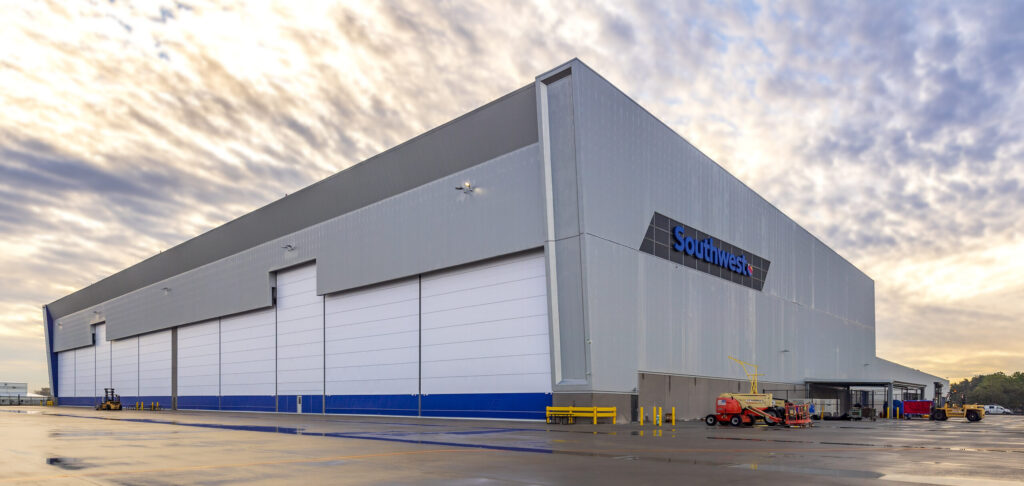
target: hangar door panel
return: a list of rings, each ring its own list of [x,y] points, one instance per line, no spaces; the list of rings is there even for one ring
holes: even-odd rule
[[[95,392],[95,396],[102,397],[104,394],[104,389],[112,387],[111,374],[111,347],[110,342],[106,340],[106,325],[103,324],[95,326],[95,357],[96,363]]]
[[[178,409],[219,409],[220,380],[219,357],[220,347],[219,339],[220,335],[219,322],[218,320],[179,327],[177,335],[178,342],[177,361],[177,379]]]
[[[93,346],[75,349],[75,397],[95,397],[94,393],[95,389],[95,349]]]
[[[550,404],[551,386],[545,269],[543,254],[533,253],[460,268],[422,277],[422,415],[503,416],[511,418],[543,418],[543,407]]]
[[[152,402],[159,402],[160,406],[166,408],[171,407],[171,330],[158,332],[139,336],[139,393],[140,399],[148,404]]]
[[[313,264],[278,272],[276,280],[277,284],[277,378],[278,410],[285,412],[298,412],[298,397],[302,396],[302,413],[321,413],[324,388],[324,299],[316,293],[317,267]]]
[[[328,412],[414,414],[418,412],[419,308],[419,285],[417,277],[388,284],[326,296],[326,388]]]
[[[111,380],[117,394],[121,395],[123,401],[128,405],[137,401],[139,385],[139,341],[138,336],[111,342]]]
[[[75,350],[58,352],[58,365],[57,392],[58,396],[62,398],[75,396]],[[60,404],[66,404],[64,401]]]
[[[276,411],[275,391],[276,383],[275,309],[269,308],[264,310],[249,312],[221,319],[220,337],[221,341],[221,410],[245,410]]]

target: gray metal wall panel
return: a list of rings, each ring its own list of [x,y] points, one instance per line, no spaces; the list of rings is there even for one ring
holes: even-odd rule
[[[403,192],[537,142],[536,88],[532,84],[332,176],[168,250],[49,304],[51,315],[55,318],[66,316],[190,270],[210,263]]]
[[[594,391],[629,392],[636,386],[636,371],[744,379],[743,369],[726,357],[732,355],[758,364],[768,380],[791,383],[818,376],[858,379],[863,364],[875,359],[867,351],[869,342],[873,339],[873,329],[800,304],[758,292],[591,235],[586,235],[586,263],[593,279],[587,279],[592,312],[588,316]]]
[[[358,287],[542,246],[544,239],[544,215],[539,147],[535,144],[407,192],[388,200],[350,213],[325,226],[325,237],[330,249],[319,256],[319,294]],[[477,188],[470,194],[462,194],[453,188],[468,180]]]
[[[593,388],[602,391],[630,391],[635,385],[635,370],[706,376],[742,378],[742,370],[725,356],[730,355],[759,363],[773,381],[797,381],[821,371],[840,377],[873,358],[874,320],[873,281],[581,63],[574,62],[576,147],[586,251],[584,265],[586,275],[603,275],[587,279],[587,305]],[[655,210],[771,260],[771,268],[763,292],[758,292],[636,251]],[[636,351],[624,347],[636,339]],[[600,343],[624,343],[603,349]],[[635,314],[627,310],[640,306]]]
[[[544,240],[541,171],[537,143],[350,213],[276,239],[59,319],[55,335],[55,352],[91,344],[90,322],[107,321],[107,339],[117,339],[271,306],[272,271],[315,260],[318,264],[318,294],[326,294],[542,246]],[[453,189],[467,179],[478,188],[468,196]]]
[[[555,238],[560,239],[580,234],[580,217],[578,203],[577,172],[572,96],[573,88],[571,74],[548,85],[548,108],[550,124],[550,135],[549,140],[551,152],[552,178],[555,224]]]
[[[556,384],[555,391],[576,389],[580,383],[587,380],[586,328],[582,297],[583,291],[581,249],[580,237],[578,235],[557,241],[554,246],[557,257],[556,262],[557,282],[559,294],[559,321],[560,339],[558,340],[561,353],[562,381],[573,385]]]

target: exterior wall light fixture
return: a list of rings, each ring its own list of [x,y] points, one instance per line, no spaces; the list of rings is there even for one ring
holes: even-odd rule
[[[163,291],[164,295],[168,295],[171,291],[171,288],[167,287],[163,287],[161,290]]]
[[[295,250],[295,247],[291,244],[287,244],[281,247],[287,251],[290,252]]]
[[[474,192],[475,189],[469,181],[465,181],[462,186],[456,186],[455,189],[459,191],[461,191],[465,193],[470,193]]]

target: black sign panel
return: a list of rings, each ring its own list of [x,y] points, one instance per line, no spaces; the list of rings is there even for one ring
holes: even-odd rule
[[[658,213],[654,213],[641,246],[640,251],[722,278],[758,291],[762,291],[770,265],[770,261],[710,235]]]

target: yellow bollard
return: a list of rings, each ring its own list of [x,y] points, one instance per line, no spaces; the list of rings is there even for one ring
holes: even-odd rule
[[[671,407],[671,414],[672,414],[671,419],[671,423],[673,426],[677,423],[675,423],[676,419],[676,414],[675,407]]]
[[[644,409],[641,405],[641,407],[639,407],[639,425],[643,426],[644,422]]]
[[[596,425],[597,423],[597,408],[595,405],[593,408],[593,424]]]

